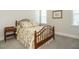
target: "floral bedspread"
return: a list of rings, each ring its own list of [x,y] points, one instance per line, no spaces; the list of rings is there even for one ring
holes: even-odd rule
[[[18,40],[22,43],[28,48],[34,48],[34,32],[37,31],[38,32],[41,28],[42,30],[43,26],[39,26],[29,27],[30,28],[24,27],[22,28],[18,26],[17,29],[17,40]]]

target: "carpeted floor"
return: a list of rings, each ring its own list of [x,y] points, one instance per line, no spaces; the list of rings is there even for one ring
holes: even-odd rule
[[[79,40],[78,39],[74,39],[66,37],[60,36],[56,36],[56,39],[52,41],[48,44],[41,47],[39,48],[42,49],[78,49],[79,47]],[[0,49],[26,49],[28,48],[24,47],[24,45],[20,43],[20,42],[15,39],[10,39],[9,41],[8,39],[6,43],[3,41],[0,42]]]

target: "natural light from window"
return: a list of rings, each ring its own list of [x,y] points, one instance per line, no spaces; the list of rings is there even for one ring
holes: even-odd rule
[[[46,24],[47,22],[47,11],[45,10],[41,10],[40,12],[41,16],[40,20],[41,18],[41,24]]]
[[[73,10],[73,25],[79,25],[79,10]]]
[[[35,14],[36,14],[35,17],[36,17],[36,21],[40,24],[46,24],[47,22],[47,11],[45,10],[37,10]]]

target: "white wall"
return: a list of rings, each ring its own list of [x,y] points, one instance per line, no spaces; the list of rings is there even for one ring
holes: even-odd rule
[[[73,24],[73,17],[72,10],[64,10],[63,13],[63,18],[61,19],[53,19],[52,16],[52,10],[48,10],[47,13],[48,11],[47,16],[48,14],[47,20],[49,25],[55,26],[56,33],[61,35],[72,36],[78,38],[79,38],[79,26],[75,26],[71,25]]]
[[[72,24],[73,20],[72,15],[72,11],[70,10],[64,10],[63,13],[63,18],[61,19],[53,19],[52,16],[52,10],[48,10],[47,13],[47,23],[50,25],[55,26],[55,29],[57,33],[62,34],[70,35],[75,37],[79,37],[79,26],[73,26]],[[35,12],[37,11],[33,10],[0,10],[0,40],[3,40],[4,38],[4,34],[3,36],[4,32],[3,31],[4,27],[9,26],[14,26],[15,24],[15,20],[20,20],[26,18],[33,20],[37,20]]]
[[[33,20],[35,19],[35,11],[33,10],[0,10],[0,40],[3,40],[4,39],[4,35],[2,34],[4,34],[3,29],[4,31],[4,27],[9,26],[14,26],[15,24],[15,20],[20,20],[26,18]]]

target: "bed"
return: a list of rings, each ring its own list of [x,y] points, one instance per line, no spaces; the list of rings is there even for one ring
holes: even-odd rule
[[[16,30],[17,36],[17,40],[21,42],[21,43],[25,45],[25,48],[26,46],[29,50],[29,48],[34,49],[36,49],[40,47],[46,43],[47,42],[53,40],[51,39],[52,37],[54,41],[55,39],[55,30],[53,25],[53,27],[49,25],[46,25],[42,26],[44,25],[40,26],[37,24],[37,23],[27,19],[22,19],[24,20],[16,21],[16,25],[17,31]]]

